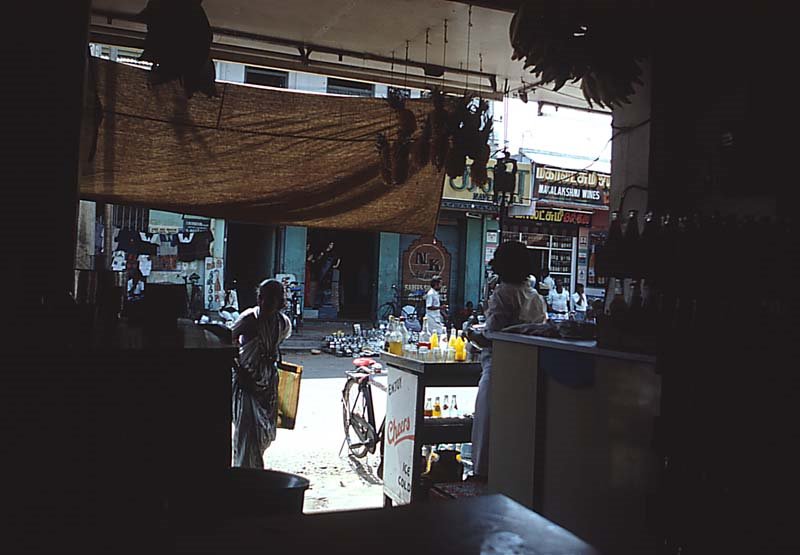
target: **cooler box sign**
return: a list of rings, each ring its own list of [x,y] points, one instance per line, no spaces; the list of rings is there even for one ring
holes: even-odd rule
[[[610,199],[610,188],[611,178],[609,174],[584,170],[572,170],[545,165],[535,165],[534,183],[535,199],[575,202],[594,205],[609,205]]]
[[[396,504],[407,504],[411,502],[416,422],[417,385],[418,379],[414,374],[403,372],[388,365],[388,397],[387,402],[384,454],[384,493]]]

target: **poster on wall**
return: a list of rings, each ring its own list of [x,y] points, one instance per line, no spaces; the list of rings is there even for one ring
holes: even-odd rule
[[[442,280],[442,288],[440,292],[443,302],[446,302],[450,283],[451,256],[442,243],[434,237],[420,237],[409,246],[402,256],[402,279],[404,296],[419,292],[426,292],[430,286],[430,280],[435,276],[440,276]]]
[[[384,493],[397,504],[410,504],[412,492],[416,419],[417,387],[417,377],[413,374],[401,371],[388,365],[388,396],[387,400],[384,457]]]
[[[223,306],[224,300],[224,290],[223,259],[214,257],[205,257],[205,276],[204,280],[205,290],[205,309],[210,310],[218,310]]]

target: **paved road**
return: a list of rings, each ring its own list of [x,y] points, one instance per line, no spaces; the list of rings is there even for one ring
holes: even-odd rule
[[[278,430],[277,438],[265,454],[265,467],[303,475],[312,482],[305,496],[304,513],[380,507],[383,502],[381,482],[376,475],[378,455],[368,455],[366,459],[349,458],[346,448],[340,455],[344,434],[342,420],[341,394],[345,379],[344,372],[352,367],[351,358],[340,358],[326,354],[316,355],[300,352],[286,352],[283,360],[304,366],[297,420],[295,430]],[[473,411],[476,388],[430,388],[426,395],[433,397],[457,393],[461,410],[468,412]],[[376,421],[382,421],[385,411],[385,393],[375,390]]]
[[[381,481],[376,478],[376,470],[379,460],[378,455],[368,455],[366,459],[350,459],[345,448],[340,457],[340,450],[344,436],[342,417],[341,393],[345,380],[344,371],[352,367],[351,359],[331,356],[293,352],[284,354],[284,360],[304,366],[296,426],[294,430],[278,430],[277,438],[265,454],[265,467],[303,475],[310,480],[311,485],[305,496],[304,512],[311,512],[381,507],[383,502]],[[379,396],[376,400],[376,417],[380,422],[385,411],[385,399]]]

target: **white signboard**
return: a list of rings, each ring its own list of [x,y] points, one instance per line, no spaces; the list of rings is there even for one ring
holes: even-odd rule
[[[412,480],[412,472],[414,457],[419,455],[414,452],[415,439],[417,388],[417,376],[388,366],[388,395],[386,417],[384,460],[384,493],[393,500],[395,504],[407,504],[411,502]]]

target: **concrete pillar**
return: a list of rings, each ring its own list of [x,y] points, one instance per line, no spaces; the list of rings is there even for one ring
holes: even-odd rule
[[[77,241],[74,266],[76,269],[89,270],[94,270],[95,240],[95,223],[96,219],[95,208],[95,203],[88,201],[80,201],[79,208]]]
[[[306,227],[286,226],[284,235],[283,258],[283,272],[294,274],[300,283],[304,283],[305,279],[306,250],[307,238],[307,231]]]
[[[480,289],[482,273],[483,259],[483,246],[485,239],[485,234],[483,231],[483,219],[466,218],[466,237],[464,255],[464,276],[463,299],[464,304],[468,301],[472,301],[476,306],[480,296]]]
[[[377,296],[376,307],[390,301],[394,298],[391,286],[395,283],[399,288],[401,287],[400,248],[400,235],[396,233],[380,233],[379,238],[378,271]]]

